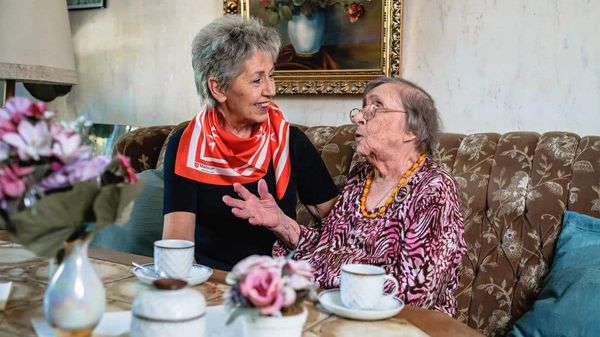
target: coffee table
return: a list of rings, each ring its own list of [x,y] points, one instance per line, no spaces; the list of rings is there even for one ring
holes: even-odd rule
[[[444,314],[430,310],[410,306],[406,306],[396,317],[378,321],[354,321],[335,316],[308,302],[309,315],[304,327],[303,337],[324,336],[424,336],[483,336],[462,323]],[[47,283],[47,261],[35,257],[18,245],[7,241],[0,241],[0,282],[13,281],[13,287],[11,296],[4,311],[0,311],[0,337],[36,337],[31,324],[31,318],[43,318],[42,300]],[[105,286],[107,295],[107,312],[129,310],[135,294],[148,288],[131,273],[130,261],[141,263],[151,263],[151,258],[103,249],[90,248],[90,257]],[[209,306],[223,304],[222,294],[229,288],[224,282],[226,271],[215,270],[213,276],[206,282],[192,288],[203,293]],[[8,240],[7,235],[0,230],[0,240]]]

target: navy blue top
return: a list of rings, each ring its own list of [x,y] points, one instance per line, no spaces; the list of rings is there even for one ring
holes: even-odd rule
[[[164,168],[164,214],[179,211],[196,213],[195,242],[195,257],[197,263],[224,270],[230,270],[238,261],[252,254],[270,255],[276,237],[269,229],[249,224],[247,220],[237,218],[231,213],[231,208],[222,201],[223,194],[239,199],[232,186],[214,185],[199,182],[176,175],[174,169],[176,154],[184,128],[171,135],[165,155]],[[327,201],[336,196],[338,192],[319,154],[305,134],[296,127],[291,126],[289,136],[290,145],[291,175],[287,189],[282,199],[275,201],[286,215],[294,219],[296,218],[296,208],[298,197],[303,204],[316,205]],[[275,196],[275,175],[272,162],[264,178],[271,194]],[[258,195],[256,182],[242,185],[254,194]]]

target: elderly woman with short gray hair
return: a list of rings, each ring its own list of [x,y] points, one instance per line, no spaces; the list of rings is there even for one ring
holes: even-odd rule
[[[456,315],[456,301],[454,292],[458,284],[458,266],[467,249],[463,237],[463,219],[460,193],[454,178],[431,158],[440,133],[438,112],[431,97],[425,90],[406,80],[384,77],[371,82],[366,86],[362,107],[353,109],[350,113],[351,121],[356,124],[356,151],[366,159],[353,168],[337,202],[328,216],[323,219],[321,228],[310,228],[291,221],[283,222],[278,217],[278,211],[268,191],[259,189],[258,198],[242,188],[237,188],[242,199],[226,197],[224,201],[233,208],[234,213],[274,231],[280,239],[274,246],[273,254],[283,256],[294,250],[292,258],[306,260],[313,266],[317,283],[324,288],[339,288],[341,266],[350,263],[370,264],[380,266],[397,279],[400,286],[398,296],[408,304],[437,310],[452,315]]]
[[[329,212],[337,197],[338,192],[317,151],[307,137],[296,127],[291,126],[272,99],[275,94],[275,86],[273,78],[274,63],[280,48],[280,40],[275,30],[263,26],[256,19],[237,16],[227,16],[217,19],[203,28],[194,39],[192,45],[192,62],[197,91],[204,108],[185,127],[172,135],[168,143],[164,167],[165,186],[164,197],[164,218],[163,239],[185,239],[195,242],[195,258],[198,263],[229,271],[235,263],[252,254],[270,254],[276,238],[275,233],[263,227],[253,226],[253,218],[239,218],[222,200],[224,196],[236,195],[241,188],[256,194],[261,188],[275,191],[274,204],[281,219],[292,220],[296,217],[296,206],[298,197],[316,217],[321,218]]]

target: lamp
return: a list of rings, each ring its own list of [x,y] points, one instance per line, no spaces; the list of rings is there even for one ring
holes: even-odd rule
[[[36,88],[57,88],[51,85],[70,85],[77,84],[77,79],[66,0],[0,0],[0,80],[6,80],[4,101],[15,95],[15,81],[31,84]]]

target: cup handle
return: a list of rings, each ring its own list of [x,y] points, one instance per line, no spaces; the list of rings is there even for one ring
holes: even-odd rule
[[[398,294],[399,290],[399,284],[397,280],[394,276],[387,274],[384,277],[384,284],[385,286],[385,282],[389,280],[390,281],[393,283],[393,291],[388,294],[390,296],[395,296]]]

